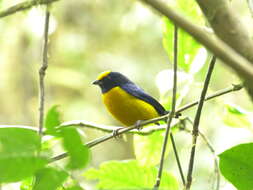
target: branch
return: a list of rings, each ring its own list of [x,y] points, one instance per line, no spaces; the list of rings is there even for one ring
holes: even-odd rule
[[[193,166],[194,164],[195,154],[197,139],[199,131],[199,125],[202,109],[203,107],[206,94],[209,84],[212,72],[216,61],[216,57],[214,55],[209,66],[207,74],[205,80],[198,105],[197,111],[195,117],[193,125],[193,129],[192,133],[193,137],[192,142],[192,146],[189,164],[186,184],[185,189],[188,190],[190,189],[192,181]]]
[[[167,127],[165,133],[165,135],[162,147],[160,162],[158,173],[155,185],[154,186],[154,190],[160,189],[159,188],[160,184],[162,175],[164,161],[166,149],[167,147],[168,138],[170,133],[171,124],[174,116],[175,115],[176,101],[177,83],[177,63],[178,45],[178,30],[176,25],[174,25],[174,45],[173,43],[174,49],[174,55],[173,60],[174,58],[173,71],[173,83],[172,100],[171,111],[170,111],[167,122]],[[173,138],[170,140],[174,140]]]
[[[112,126],[97,124],[95,123],[82,120],[72,120],[74,121],[70,121],[62,123],[59,127],[59,128],[72,126],[76,126],[88,128],[95,129],[105,132],[111,132],[118,129],[123,128],[120,126]],[[206,97],[205,101],[211,100],[212,99],[229,93],[232,92],[241,90],[244,87],[240,84],[236,84],[231,86],[224,89],[219,90],[212,94],[207,97]],[[165,126],[152,126],[144,128],[140,131],[135,129],[128,132],[131,133],[142,135],[148,135],[158,130],[163,130],[167,127]],[[188,104],[176,110],[176,114],[184,111],[198,104],[199,101],[195,101],[193,102]],[[169,116],[167,115],[164,116],[145,121],[148,124],[154,123],[165,119]],[[141,121],[140,126],[144,126]],[[176,123],[172,125],[175,125],[179,122]]]
[[[142,123],[141,121],[141,124],[138,123],[132,126],[124,128],[121,127],[117,132],[115,135],[114,131],[114,129],[111,133],[101,137],[89,142],[86,144],[85,145],[90,148],[105,141],[115,137],[132,130],[133,129],[135,129],[148,124],[148,122],[147,121],[143,121]],[[63,153],[59,155],[52,158],[50,162],[50,163],[64,158],[68,156],[68,154],[67,153]]]
[[[240,20],[238,15],[236,11],[232,10],[231,5],[230,7],[231,2],[226,0],[197,0],[198,5],[199,5],[213,29],[216,35],[236,51],[246,58],[251,62],[251,67],[253,64],[253,41],[247,29]],[[245,77],[243,73],[237,72],[245,81],[245,85],[248,92],[250,96],[253,102],[253,89],[252,78]],[[252,14],[252,3],[248,0],[248,3],[251,14]]]
[[[135,129],[137,129],[141,127],[142,126],[147,125],[151,123],[155,123],[157,121],[153,121],[147,120],[148,121],[143,121],[132,126],[123,128],[121,126],[118,131],[117,129],[117,134],[114,133],[115,129],[116,128],[111,129],[110,131],[111,133],[96,139],[89,142],[85,144],[86,146],[90,148],[94,146],[110,139],[115,138],[115,137],[128,132],[132,132]],[[167,129],[167,126],[163,126],[157,127],[151,127],[145,132],[141,132],[146,130],[144,129],[137,134],[143,134],[147,135],[152,133],[156,131],[163,130]],[[66,152],[61,154],[60,154],[52,158],[51,159],[49,163],[51,163],[62,159],[67,157],[68,155]],[[172,127],[175,127],[180,121],[179,122],[174,124]],[[65,125],[64,127],[68,127],[69,125]],[[70,125],[70,126],[74,126],[72,125]]]
[[[176,102],[176,96],[177,78],[177,71],[178,53],[178,28],[175,24],[174,26],[174,68],[174,72],[173,87],[172,110],[173,114],[175,114]],[[170,133],[170,138],[172,145],[173,149],[177,164],[178,168],[181,178],[183,185],[185,185],[185,180],[181,164],[177,149],[175,141],[172,133]],[[164,152],[165,154],[165,149]]]
[[[88,147],[92,147],[103,142],[112,138],[116,136],[113,133],[113,131],[118,128],[116,127],[107,127],[103,125],[94,125],[88,122],[76,121],[72,122],[64,123],[58,127],[62,127],[75,126],[87,127],[100,130],[107,132],[111,132],[111,134],[109,134],[90,142],[86,144]],[[140,122],[136,127],[136,125],[125,128],[120,127],[117,134],[119,135],[128,132],[133,132],[132,130],[138,127],[144,126],[153,123],[166,119],[169,116],[167,115],[164,116]],[[209,100],[215,97],[217,97],[225,94],[230,92],[239,90],[243,87],[240,85],[233,85],[232,87],[222,90],[220,90],[205,99],[205,100]],[[152,133],[156,131],[157,130],[163,130],[165,129],[164,125],[159,127],[145,128],[141,131],[139,132],[135,131],[135,133],[147,135]],[[67,157],[67,153],[63,153],[61,154],[56,156],[52,158],[50,162],[52,162],[63,159],[63,158]],[[188,105],[191,105],[189,106],[185,106],[179,109],[176,113],[179,113],[194,106],[199,102],[197,101],[194,102]],[[146,131],[146,132],[143,131],[147,130]]]
[[[199,130],[199,134],[202,139],[206,144],[208,147],[210,151],[213,155],[214,159],[214,168],[217,180],[216,187],[216,188],[214,189],[219,190],[220,182],[220,173],[218,164],[218,160],[217,156],[215,152],[215,150],[211,144],[206,136],[200,131]],[[188,133],[191,133],[191,130],[187,129],[186,127],[182,128],[179,128],[182,130]],[[188,118],[185,118],[185,120],[189,121],[193,126],[193,123],[190,118],[186,117]],[[181,126],[183,126],[182,124]]]
[[[26,1],[15,5],[6,9],[7,10],[0,11],[0,18],[8,16],[20,11],[23,11],[29,9],[34,6],[46,4],[50,4],[59,0],[33,0],[31,1]]]
[[[226,43],[229,45],[243,56],[247,58],[253,64],[253,41],[248,32],[246,27],[242,24],[236,11],[232,10],[231,5],[230,7],[231,2],[226,0],[197,0],[198,5],[199,5],[213,29],[216,35]]]
[[[183,171],[179,157],[176,146],[173,134],[171,132],[170,137],[172,145],[176,160],[178,166],[179,172],[183,185],[185,185],[185,178],[183,172]]]
[[[205,99],[205,101],[209,100],[222,95],[235,91],[238,91],[242,89],[243,87],[243,85],[241,84],[233,84],[232,86],[227,88],[223,89],[217,91],[211,95],[207,96]],[[195,101],[193,102],[188,104],[182,107],[177,110],[177,113],[179,113],[188,109],[189,108],[190,108],[198,104],[199,102],[200,101]]]
[[[45,19],[44,34],[44,38],[43,55],[43,59],[41,67],[39,70],[39,101],[40,105],[39,110],[39,134],[42,135],[43,124],[44,118],[44,108],[45,90],[44,83],[45,73],[48,66],[48,38],[49,22],[50,14],[47,6]]]
[[[140,0],[143,2],[151,6],[169,19],[175,24],[187,32],[198,41],[202,44],[208,49],[216,56],[221,59],[224,63],[230,67],[241,76],[245,79],[252,81],[253,77],[253,67],[251,63],[246,59],[243,57],[221,40],[217,38],[214,36],[212,36],[206,32],[201,28],[198,26],[194,24],[174,10],[173,8],[169,7],[164,3],[161,2],[157,0]]]

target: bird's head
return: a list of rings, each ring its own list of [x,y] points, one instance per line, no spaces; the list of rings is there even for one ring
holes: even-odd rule
[[[123,85],[130,82],[130,80],[122,74],[118,72],[107,71],[103,71],[105,72],[102,72],[92,84],[97,85],[101,88],[103,94],[104,93],[108,92],[111,89],[115,87]]]

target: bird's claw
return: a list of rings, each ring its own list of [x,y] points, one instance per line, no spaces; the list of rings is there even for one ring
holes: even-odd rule
[[[180,118],[179,117],[183,115],[179,112],[180,113],[176,112],[174,117],[176,118]]]
[[[135,124],[137,130],[139,131],[144,127],[142,126],[141,125],[142,120],[137,120]]]
[[[119,130],[120,130],[124,127],[120,127],[118,128],[114,130],[113,130],[112,134],[113,132],[113,137],[116,138],[120,137],[119,136]]]

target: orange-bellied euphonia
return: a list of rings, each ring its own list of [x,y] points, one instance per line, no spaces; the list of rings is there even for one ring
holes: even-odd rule
[[[118,72],[105,71],[98,76],[97,80],[92,83],[98,85],[101,89],[102,93],[103,101],[110,113],[119,121],[125,125],[128,126],[135,124],[137,121],[151,119],[163,115],[167,113],[162,105],[155,99],[151,96],[147,94],[144,90],[139,87],[122,74]]]

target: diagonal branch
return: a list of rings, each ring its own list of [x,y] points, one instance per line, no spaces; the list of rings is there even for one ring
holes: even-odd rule
[[[229,4],[232,2],[225,0],[196,0],[196,1],[202,10],[213,29],[216,35],[225,42],[238,52],[249,60],[253,65],[253,41],[249,34],[246,27],[242,23],[239,18],[239,16],[237,12],[233,10]]]
[[[5,10],[0,11],[0,18],[8,16],[20,11],[22,11],[32,8],[34,6],[46,4],[50,4],[59,0],[33,0],[31,1],[27,1],[20,3],[8,8]]]
[[[221,59],[224,63],[230,67],[241,76],[245,79],[251,81],[252,81],[253,77],[253,68],[252,64],[233,49],[221,40],[218,38],[214,36],[212,36],[206,32],[201,28],[198,26],[194,24],[174,10],[174,9],[170,7],[158,0],[139,0],[151,6],[160,13],[167,17],[169,19],[175,24],[187,32],[198,41],[202,44],[208,49],[216,56]]]
[[[107,132],[111,132],[111,133],[97,139],[86,144],[89,147],[91,147],[101,143],[114,137],[115,137],[115,134],[113,134],[113,130],[114,131],[116,127],[107,127],[103,125],[94,125],[90,123],[81,121],[77,121],[73,122],[63,123],[60,127],[76,126],[87,127],[89,128],[101,130]],[[145,121],[143,121],[136,126],[131,126],[126,128],[122,128],[122,126],[118,131],[118,135],[125,133],[130,132],[137,127],[143,126],[160,121],[165,119],[169,116],[167,115],[161,117]],[[212,95],[208,96],[205,100],[209,100],[216,97],[235,91],[242,89],[242,85],[233,85],[232,87],[217,91],[217,92]],[[150,134],[156,131],[157,130],[163,130],[165,129],[164,125],[159,127],[151,127],[148,129],[144,129],[139,132],[141,135],[142,133],[146,135]],[[176,113],[179,113],[188,109],[198,104],[198,100],[188,105],[183,107],[176,111]],[[61,154],[56,156],[52,158],[50,162],[52,162],[63,159],[63,158],[67,157],[67,153],[63,153]],[[139,133],[136,131],[134,132]],[[146,130],[145,132],[143,131]]]
[[[123,128],[120,126],[111,126],[99,124],[82,120],[73,120],[75,121],[70,121],[62,123],[59,127],[61,128],[64,127],[75,126],[93,129],[96,129],[105,132],[111,132],[118,129]],[[240,84],[236,84],[238,85],[233,85],[230,87],[225,88],[217,91],[211,95],[210,95],[205,98],[205,102],[212,99],[229,93],[232,92],[241,90],[244,87]],[[158,130],[163,130],[167,127],[163,126],[152,126],[144,128],[141,131],[137,130],[132,130],[128,132],[131,133],[142,135],[148,135]],[[194,102],[187,104],[176,110],[176,113],[180,113],[184,111],[197,105],[199,101],[194,101]],[[145,121],[147,125],[148,124],[154,123],[165,119],[169,116],[167,115],[153,119]],[[144,126],[141,121],[141,126]],[[176,124],[171,124],[174,125]]]
[[[196,0],[198,4],[202,10],[213,29],[216,35],[236,51],[246,58],[251,62],[251,65],[253,65],[253,40],[249,32],[244,24],[240,20],[237,12],[233,10],[230,6],[231,2],[226,0]],[[245,85],[248,92],[253,101],[253,89],[252,78],[245,77],[243,73],[237,72],[245,81]],[[252,4],[248,0],[250,10],[252,14],[251,8]]]

